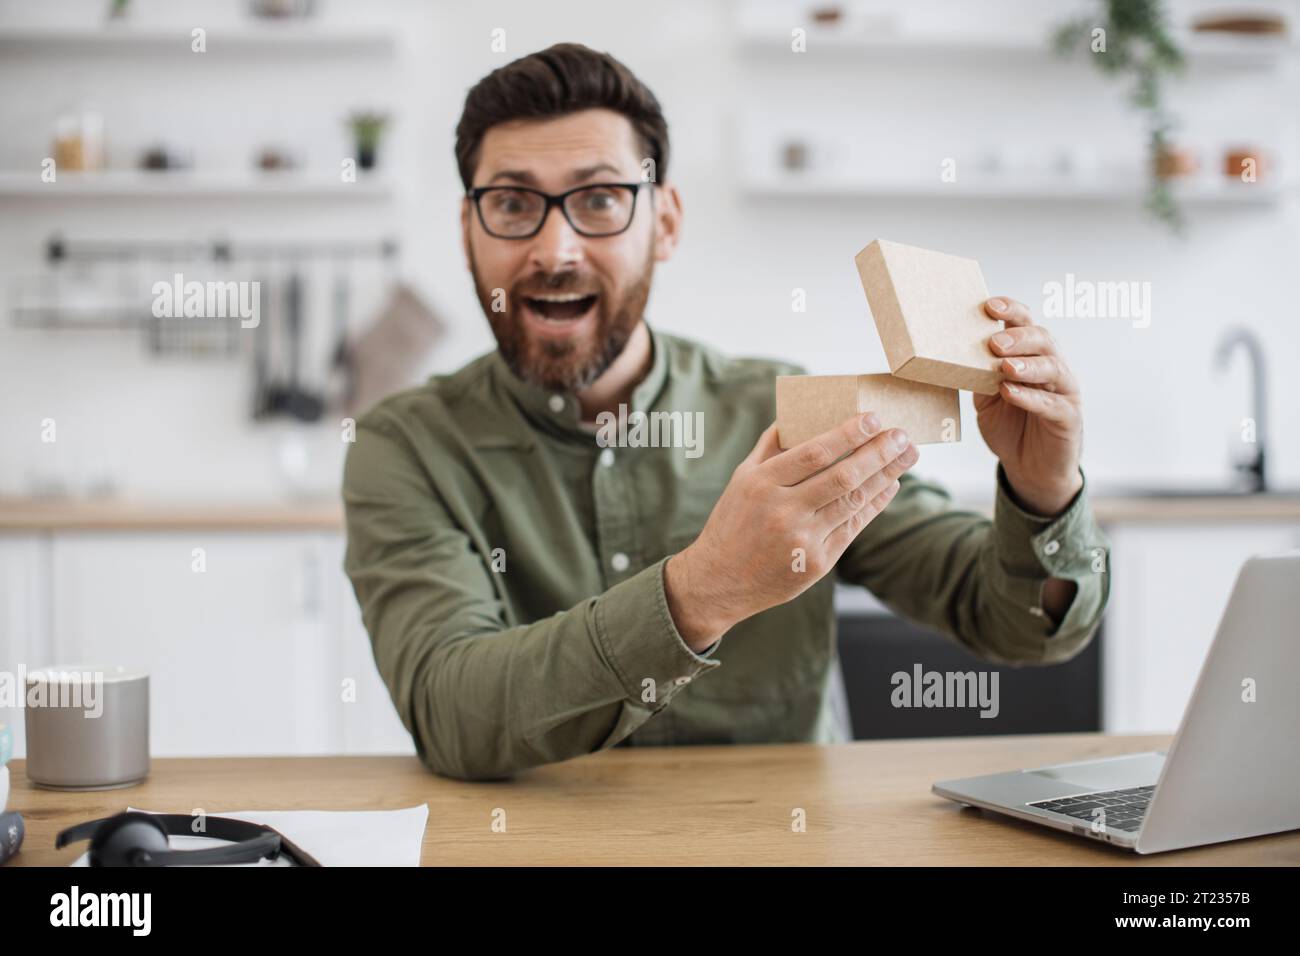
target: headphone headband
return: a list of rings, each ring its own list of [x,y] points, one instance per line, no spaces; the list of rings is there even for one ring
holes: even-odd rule
[[[98,865],[96,852],[107,838],[128,823],[141,822],[156,827],[163,836],[200,836],[229,841],[227,845],[194,850],[152,849],[144,845],[128,850],[132,861],[125,866],[210,865],[255,862],[263,858],[275,859],[282,853],[299,866],[321,866],[312,856],[269,826],[230,818],[209,815],[204,817],[204,833],[195,833],[192,828],[195,817],[183,814],[159,814],[127,811],[108,817],[84,822],[59,832],[55,842],[56,849],[84,839],[91,839],[91,864]]]

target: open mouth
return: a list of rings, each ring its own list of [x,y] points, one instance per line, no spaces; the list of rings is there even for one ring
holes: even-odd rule
[[[596,294],[561,293],[535,296],[525,296],[523,300],[528,309],[536,316],[548,322],[559,323],[574,322],[586,316],[596,305],[598,298]]]

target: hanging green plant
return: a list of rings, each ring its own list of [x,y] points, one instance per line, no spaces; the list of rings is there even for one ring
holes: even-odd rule
[[[1184,231],[1185,222],[1161,160],[1170,148],[1169,134],[1178,121],[1166,108],[1163,98],[1163,81],[1182,72],[1185,63],[1184,56],[1170,34],[1162,0],[1098,0],[1097,16],[1074,20],[1057,27],[1054,38],[1055,49],[1062,55],[1074,55],[1087,49],[1100,71],[1109,76],[1130,78],[1133,82],[1129,98],[1132,105],[1145,114],[1148,136],[1148,190],[1145,204],[1151,214],[1177,232]]]

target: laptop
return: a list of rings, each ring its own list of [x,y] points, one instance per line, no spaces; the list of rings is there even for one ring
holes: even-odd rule
[[[994,811],[1146,854],[1300,829],[1300,584],[1300,551],[1250,558],[1240,572],[1177,733],[1169,750],[1060,764],[935,783],[933,793],[965,805]]]

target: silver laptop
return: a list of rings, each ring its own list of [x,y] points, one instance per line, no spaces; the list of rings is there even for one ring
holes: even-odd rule
[[[1146,854],[1300,829],[1300,612],[1300,552],[1249,558],[1240,573],[1170,750],[1062,764],[935,783],[932,792],[963,804],[992,810]]]

